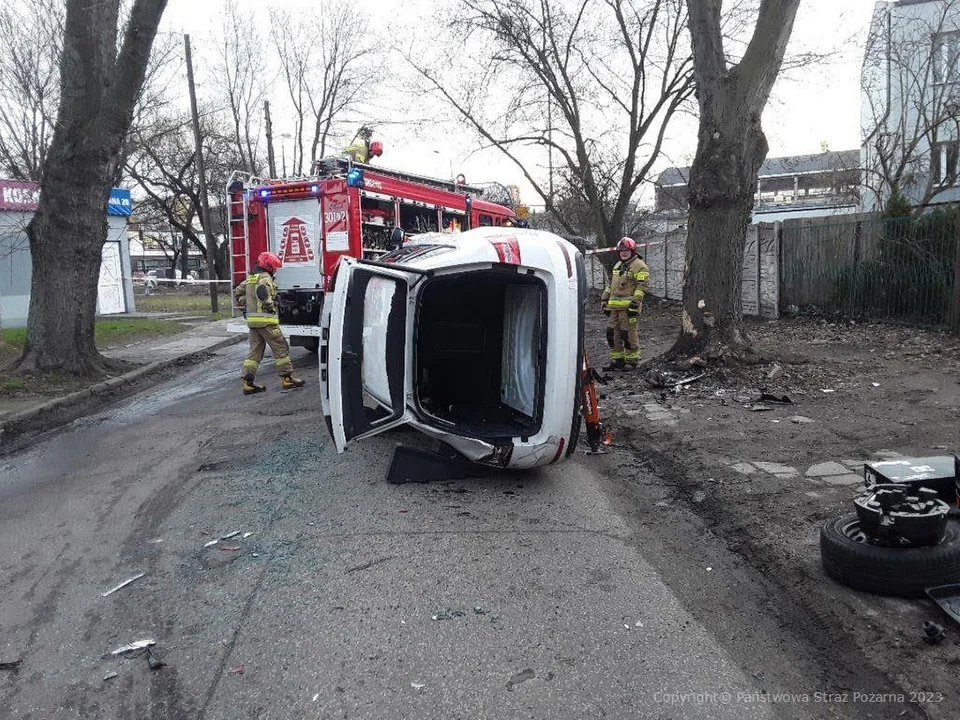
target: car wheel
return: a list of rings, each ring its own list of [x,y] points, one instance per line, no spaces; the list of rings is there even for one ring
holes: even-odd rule
[[[960,523],[949,521],[943,540],[936,546],[908,548],[894,548],[869,544],[866,535],[862,532],[856,513],[830,520],[820,531],[821,560],[826,573],[839,582],[852,588],[875,594],[905,597],[922,597],[927,587],[960,582]]]

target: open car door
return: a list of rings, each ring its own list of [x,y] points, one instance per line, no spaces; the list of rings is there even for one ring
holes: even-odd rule
[[[320,375],[322,410],[338,451],[342,453],[349,442],[380,433],[409,421],[414,415],[405,402],[412,390],[409,367],[412,351],[411,292],[423,272],[344,258],[339,263],[333,291],[326,294],[321,322]]]

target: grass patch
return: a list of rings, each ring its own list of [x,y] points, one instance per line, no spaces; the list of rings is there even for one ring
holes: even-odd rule
[[[89,385],[89,380],[70,375],[45,375],[30,379],[9,375],[4,371],[20,357],[26,340],[26,327],[0,331],[0,398],[23,399],[40,396],[56,396],[68,394]],[[176,321],[147,318],[111,318],[97,320],[95,324],[95,341],[98,348],[102,349],[118,345],[179,333],[189,329],[188,325]]]
[[[114,318],[95,321],[95,342],[98,348],[104,348],[138,339],[142,339],[178,333],[188,329],[187,325],[176,321],[145,318]],[[25,345],[26,337],[26,328],[14,328],[0,331],[0,342],[8,352],[12,350],[19,354]]]
[[[18,350],[22,350],[26,339],[26,328],[15,328],[0,331],[0,340],[3,344],[8,345]]]
[[[135,299],[135,306],[138,312],[157,312],[180,313],[199,316],[208,316],[212,319],[224,319],[231,317],[230,306],[230,297],[225,295],[218,298],[219,313],[211,314],[210,301],[209,295],[195,295],[161,294],[137,295]]]
[[[173,334],[185,331],[189,327],[180,322],[147,318],[119,318],[97,320],[95,326],[95,342],[98,348],[109,347],[114,345],[151,337]]]
[[[26,385],[24,381],[20,378],[14,377],[10,377],[0,381],[0,391],[6,392],[15,393],[24,389]]]

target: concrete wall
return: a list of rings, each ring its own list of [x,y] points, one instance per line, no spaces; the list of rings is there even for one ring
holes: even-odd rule
[[[742,297],[744,314],[773,319],[779,317],[779,224],[762,224],[749,226],[744,255]],[[686,255],[686,228],[681,228],[670,232],[657,235],[650,241],[641,245],[641,252],[650,270],[650,296],[678,301],[682,299],[683,277]],[[597,291],[602,291],[606,283],[606,270],[598,252],[587,256],[588,286]]]

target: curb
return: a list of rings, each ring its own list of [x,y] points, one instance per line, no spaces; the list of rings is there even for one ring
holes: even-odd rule
[[[246,337],[238,334],[224,339],[206,347],[137,368],[119,376],[113,377],[86,388],[64,396],[52,399],[44,403],[8,416],[0,420],[0,439],[1,441],[8,427],[33,419],[44,413],[68,407],[102,392],[115,389],[203,352],[212,352],[243,341]]]

